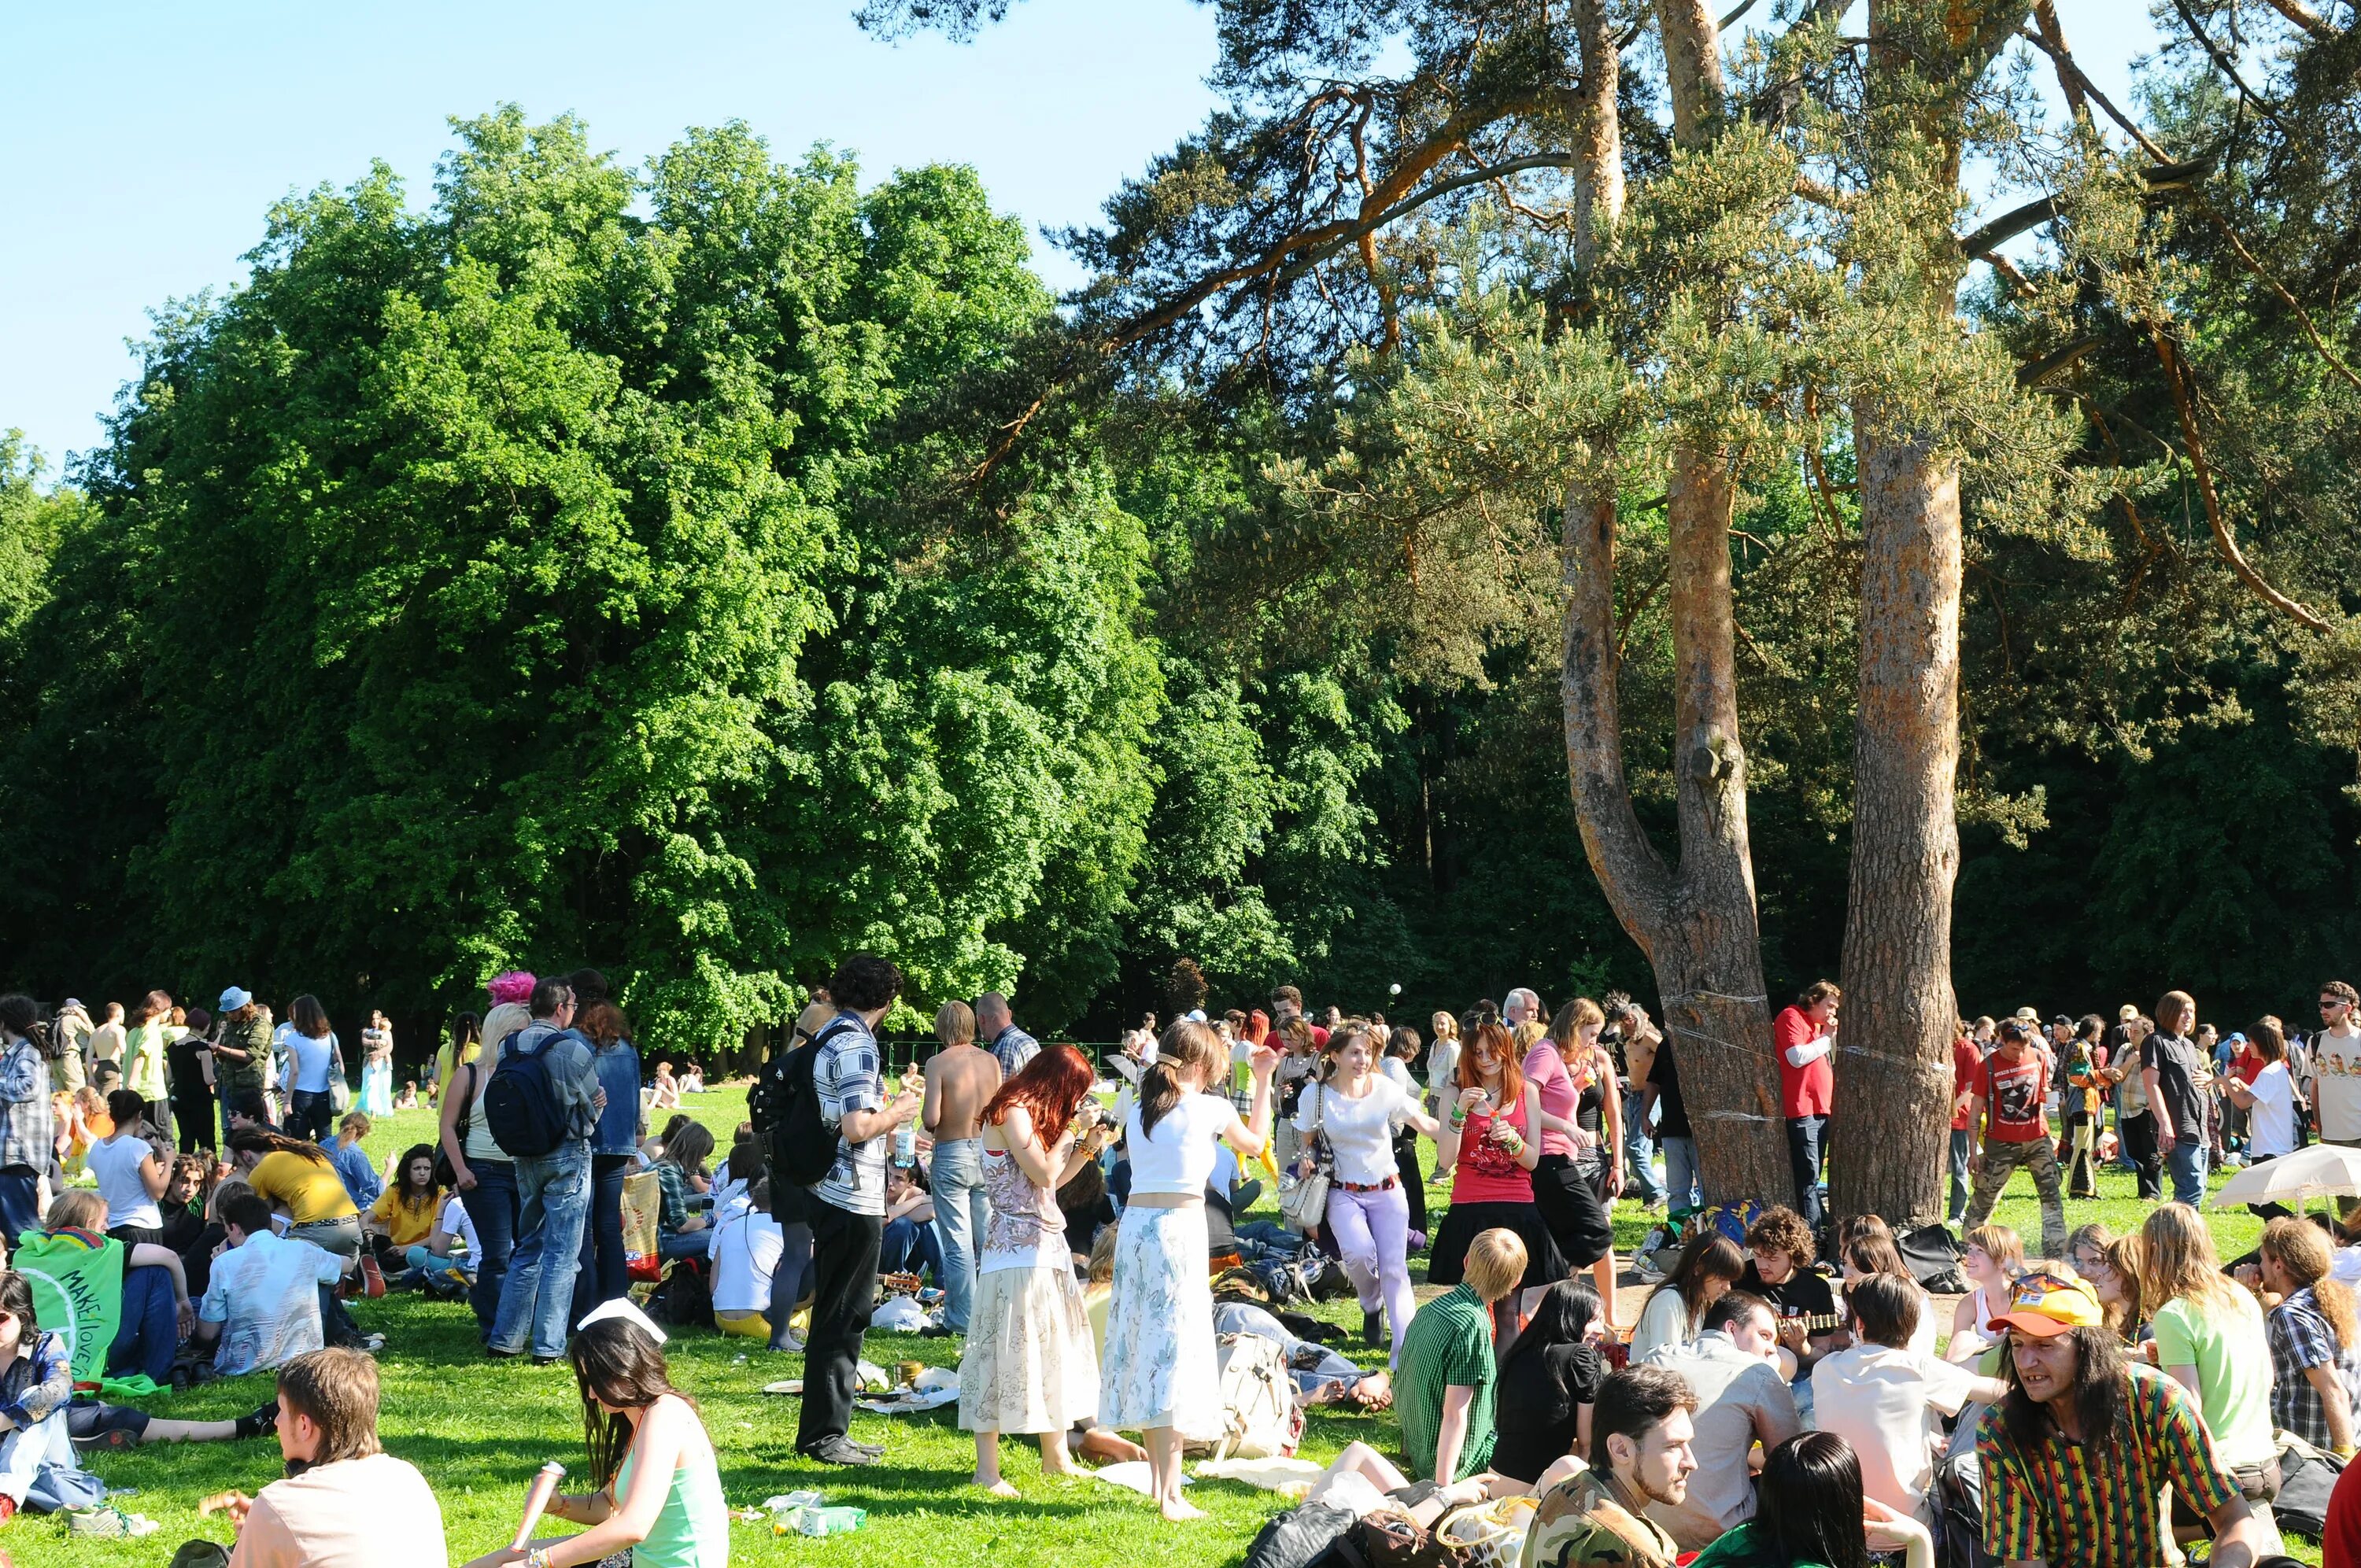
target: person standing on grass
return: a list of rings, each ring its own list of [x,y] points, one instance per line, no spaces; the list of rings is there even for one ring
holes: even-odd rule
[[[592,1043],[594,1069],[606,1102],[598,1113],[591,1146],[591,1185],[570,1315],[577,1322],[598,1305],[627,1295],[629,1283],[620,1208],[625,1180],[637,1165],[637,1149],[646,1128],[641,1096],[641,1058],[631,1038],[631,1022],[607,996],[604,976],[586,969],[570,977],[580,996],[586,988],[597,990],[598,997],[582,1004],[576,1026]]]
[[[2067,1189],[2069,1197],[2089,1200],[2099,1196],[2096,1181],[2096,1143],[2103,1125],[2105,1054],[2102,1039],[2104,1023],[2095,1014],[2089,1014],[2078,1024],[2063,1051],[2059,1074],[2067,1087],[2061,1092],[2061,1102],[2070,1103],[2061,1154],[2067,1167]]]
[[[555,1365],[564,1354],[590,1191],[590,1147],[605,1102],[589,1042],[571,1027],[577,1005],[571,987],[562,979],[544,978],[536,983],[529,1005],[533,1020],[511,1039],[487,1087],[486,1110],[505,1102],[499,1093],[502,1072],[517,1075],[515,1103],[532,1108],[519,1122],[531,1122],[534,1146],[504,1147],[513,1159],[518,1198],[518,1232],[487,1352],[494,1358],[512,1358],[530,1351],[536,1365]],[[546,1097],[534,1094],[531,1073],[536,1066],[546,1081]],[[495,1132],[517,1143],[522,1124]]]
[[[942,1047],[925,1063],[921,1124],[933,1140],[929,1177],[934,1203],[934,1223],[944,1268],[942,1329],[958,1334],[967,1331],[976,1278],[976,1250],[990,1213],[983,1185],[977,1116],[1004,1083],[1004,1071],[994,1055],[976,1046],[978,1019],[966,1003],[951,1001],[938,1010],[934,1028]]]
[[[1041,1048],[1033,1036],[1016,1025],[1008,998],[1003,992],[987,992],[978,998],[973,1008],[976,1030],[1001,1068],[1004,1079],[1013,1078]]]
[[[439,1122],[439,1146],[453,1168],[455,1190],[464,1195],[466,1210],[482,1245],[475,1260],[469,1299],[480,1339],[489,1343],[515,1243],[518,1206],[514,1163],[495,1141],[483,1115],[482,1100],[511,1036],[530,1022],[530,1011],[522,1001],[497,1001],[484,1017],[481,1047],[477,1058],[456,1069],[443,1093]],[[494,979],[494,995],[499,997],[503,981],[522,980],[524,994],[531,995],[533,978],[513,972]]]
[[[245,989],[233,985],[220,993],[215,1022],[215,1036],[211,1045],[225,1142],[240,1116],[251,1121],[269,1120],[265,1092],[265,1072],[271,1052],[271,1025],[269,1012]]]
[[[1949,1180],[1946,1222],[1955,1228],[1962,1227],[1971,1192],[1971,1168],[1978,1143],[1973,1103],[1982,1080],[1982,1056],[1967,1022],[1960,1021],[1952,1047],[1953,1110],[1949,1147]]]
[[[207,1037],[213,1024],[212,1014],[203,1008],[191,1008],[184,1015],[185,1031],[168,1047],[168,1079],[180,1151],[184,1154],[217,1150],[219,1137],[213,1078],[214,1065]]]
[[[295,997],[290,1006],[290,1025],[282,1036],[291,1062],[291,1072],[284,1080],[288,1089],[286,1125],[295,1135],[317,1142],[329,1136],[335,1114],[331,1080],[344,1077],[340,1042],[331,1027],[324,1007],[316,997],[308,993]]]
[[[1373,1068],[1374,1043],[1366,1025],[1350,1019],[1331,1034],[1323,1053],[1323,1074],[1301,1098],[1294,1124],[1309,1140],[1316,1131],[1333,1153],[1334,1168],[1323,1222],[1327,1245],[1354,1285],[1363,1313],[1365,1343],[1388,1343],[1395,1361],[1415,1307],[1407,1265],[1409,1210],[1391,1133],[1398,1124],[1433,1137],[1439,1124],[1421,1113],[1396,1082]],[[1314,1150],[1307,1142],[1299,1178],[1310,1175]]]
[[[2203,1054],[2190,1035],[2196,1019],[2195,1003],[2185,992],[2172,991],[2158,1001],[2156,1014],[2157,1029],[2142,1043],[2139,1071],[2156,1124],[2156,1143],[2170,1171],[2174,1201],[2195,1210],[2204,1203],[2208,1146],[2206,1082],[2208,1070]]]
[[[2323,1142],[2342,1145],[2361,1145],[2361,992],[2345,981],[2326,981],[2320,989],[2317,1003],[2322,1027],[2312,1036],[2313,1098],[2317,1129]]]
[[[0,1243],[12,1246],[18,1235],[40,1223],[39,1197],[41,1179],[55,1158],[55,1129],[47,1065],[31,1036],[38,1017],[38,1006],[28,995],[0,995],[0,1109],[5,1109],[5,1122],[0,1122]]]
[[[874,1028],[900,993],[905,980],[899,969],[884,958],[857,953],[840,965],[827,987],[836,1013],[813,1036],[812,1086],[822,1124],[839,1134],[835,1157],[828,1176],[810,1191],[807,1211],[812,1232],[814,1299],[807,1340],[805,1387],[796,1444],[801,1455],[828,1464],[865,1465],[879,1463],[883,1448],[851,1442],[849,1431],[861,1345],[873,1305],[885,1211],[888,1160],[893,1132],[919,1115],[923,1097],[906,1089],[889,1101]],[[774,1299],[773,1334],[785,1329],[784,1314],[792,1308]]]
[[[1773,1039],[1781,1080],[1782,1113],[1785,1123],[1796,1205],[1810,1228],[1817,1231],[1824,1216],[1819,1187],[1824,1135],[1833,1102],[1833,1049],[1841,994],[1836,984],[1824,980],[1814,982],[1773,1020]]]
[[[141,1119],[155,1128],[169,1130],[170,1112],[167,1086],[167,1064],[168,1033],[173,1003],[170,995],[159,989],[147,994],[135,1008],[125,1044],[126,1088],[137,1094],[146,1104]]]
[[[1099,1371],[1091,1326],[1075,1277],[1056,1190],[1097,1157],[1101,1127],[1082,1115],[1093,1107],[1091,1066],[1074,1047],[1060,1045],[1041,1051],[993,1095],[980,1113],[981,1179],[990,1204],[973,1301],[974,1315],[960,1368],[959,1425],[975,1434],[976,1464],[972,1484],[1001,1498],[1017,1496],[999,1471],[1000,1433],[1036,1434],[1045,1475],[1078,1475],[1066,1450],[1066,1434],[1079,1423],[1088,1425],[1100,1405]]]
[[[51,1022],[53,1057],[49,1065],[52,1090],[71,1094],[86,1084],[86,1060],[89,1040],[94,1027],[88,1013],[79,999],[70,997],[60,1005]]]
[[[90,1079],[94,1084],[101,1075],[98,1069],[103,1066],[112,1066],[119,1074],[128,1036],[125,1024],[125,1008],[121,1003],[110,1002],[104,1006],[103,1021],[89,1036],[90,1060],[88,1065]]]
[[[1542,1157],[1539,1095],[1525,1080],[1508,1027],[1486,1014],[1471,1025],[1456,1069],[1457,1093],[1437,1135],[1438,1164],[1454,1169],[1451,1201],[1437,1229],[1429,1259],[1429,1284],[1458,1284],[1476,1235],[1497,1227],[1510,1230],[1523,1242],[1524,1289],[1541,1290],[1570,1272],[1536,1203],[1534,1172]],[[1581,1181],[1569,1166],[1556,1179],[1568,1184]]]
[[[2252,1055],[2252,1070],[2225,1075],[2222,1081],[2226,1096],[2246,1114],[2248,1165],[2259,1165],[2298,1150],[2296,1089],[2288,1067],[2286,1043],[2276,1020],[2267,1018],[2257,1022],[2246,1045]],[[2279,1203],[2249,1204],[2249,1212],[2268,1220],[2289,1216],[2292,1212]]]
[[[1180,1495],[1183,1439],[1215,1436],[1222,1428],[1203,1198],[1220,1142],[1225,1141],[1245,1159],[1261,1154],[1270,1128],[1270,1087],[1279,1059],[1268,1048],[1257,1049],[1250,1063],[1254,1087],[1250,1116],[1242,1123],[1230,1099],[1215,1091],[1227,1079],[1228,1055],[1212,1026],[1184,1018],[1167,1028],[1153,1063],[1143,1072],[1139,1094],[1125,1131],[1132,1172],[1130,1198],[1120,1217],[1103,1371],[1100,1423],[1112,1430],[1141,1429],[1149,1453],[1151,1497],[1168,1520],[1202,1518]]]
[[[2013,1018],[1999,1025],[2000,1047],[1983,1064],[1980,1086],[1971,1101],[1971,1126],[1982,1120],[1983,1135],[1979,1153],[1971,1162],[1973,1191],[1965,1223],[1970,1231],[1985,1224],[2012,1175],[2020,1168],[2030,1170],[2041,1206],[2044,1256],[2062,1256],[2067,1236],[2059,1163],[2047,1122],[2046,1097],[2051,1082],[2048,1060],[2032,1048],[2028,1026]]]
[[[1561,1007],[1544,1035],[1523,1056],[1521,1067],[1539,1101],[1542,1159],[1533,1171],[1534,1200],[1570,1272],[1589,1268],[1602,1300],[1606,1327],[1616,1327],[1611,1210],[1624,1180],[1621,1166],[1622,1115],[1613,1059],[1598,1044],[1606,1022],[1603,1011],[1587,998],[1576,998]]]

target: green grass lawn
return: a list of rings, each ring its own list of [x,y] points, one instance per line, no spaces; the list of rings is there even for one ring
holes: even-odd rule
[[[966,1487],[973,1450],[950,1409],[903,1419],[857,1415],[853,1436],[887,1445],[889,1462],[870,1471],[838,1471],[803,1462],[792,1450],[799,1400],[761,1395],[762,1383],[802,1374],[800,1356],[773,1356],[741,1340],[692,1331],[666,1347],[675,1382],[697,1400],[720,1455],[725,1493],[735,1508],[794,1488],[820,1487],[830,1500],[868,1509],[865,1530],[824,1541],[774,1538],[767,1522],[732,1524],[732,1563],[833,1562],[847,1568],[1055,1562],[1064,1568],[1127,1564],[1167,1554],[1191,1565],[1234,1563],[1279,1499],[1235,1484],[1198,1482],[1191,1495],[1212,1517],[1191,1526],[1166,1525],[1138,1496],[1097,1482],[1043,1479],[1030,1443],[1005,1440],[1004,1469],[1022,1497],[995,1503]],[[529,1477],[553,1457],[578,1475],[585,1461],[578,1405],[568,1370],[484,1362],[465,1307],[402,1294],[353,1306],[363,1328],[384,1332],[382,1435],[388,1450],[419,1466],[440,1498],[454,1563],[507,1543]],[[70,1543],[59,1520],[30,1517],[0,1528],[0,1545],[22,1566],[161,1563],[188,1537],[229,1540],[225,1522],[198,1519],[194,1506],[204,1494],[233,1487],[253,1492],[280,1474],[275,1442],[259,1442],[157,1446],[88,1461],[111,1485],[138,1489],[122,1506],[159,1520],[161,1533],[142,1541]],[[192,1420],[236,1416],[270,1398],[269,1375],[259,1374],[150,1402],[153,1413]],[[1312,1413],[1302,1454],[1323,1462],[1355,1438],[1391,1450],[1399,1433],[1391,1416],[1344,1413],[1333,1407]],[[2107,1174],[2101,1201],[2069,1204],[2069,1224],[2095,1219],[2128,1230],[2145,1215],[2128,1177]],[[867,1358],[955,1365],[953,1343],[873,1333]],[[434,1113],[422,1110],[383,1121],[368,1141],[374,1158],[432,1137]],[[691,1108],[726,1150],[744,1102],[740,1091],[697,1096]],[[2021,1177],[1997,1215],[2038,1244],[2039,1220],[2028,1179]],[[2252,1245],[2261,1226],[2243,1212],[2216,1217],[2215,1233],[2227,1257]],[[1628,1201],[1615,1217],[1619,1248],[1629,1253],[1650,1222]],[[1318,1310],[1357,1330],[1358,1311],[1348,1299]],[[1431,1211],[1440,1213],[1444,1193],[1431,1190]],[[1369,1365],[1382,1354],[1346,1348]]]

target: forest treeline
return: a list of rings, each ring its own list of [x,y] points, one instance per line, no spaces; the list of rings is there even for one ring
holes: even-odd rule
[[[1568,782],[1564,472],[1595,459],[1535,430],[1585,398],[1641,407],[1606,494],[1620,519],[1614,675],[1636,819],[1669,855],[1681,838],[1673,499],[1630,451],[1696,417],[1669,373],[1630,393],[1568,342],[1680,338],[1686,304],[1642,298],[1681,267],[1751,270],[1711,351],[1752,355],[1761,406],[1726,444],[1734,669],[1763,972],[1772,997],[1842,968],[1854,827],[1863,535],[1859,447],[1829,358],[1870,334],[1844,276],[1878,241],[1858,199],[1785,204],[1874,95],[1817,13],[1788,7],[1795,52],[1730,49],[1729,102],[1800,83],[1809,113],[1677,147],[1673,83],[1633,62],[1609,90],[1635,195],[1593,268],[1563,211],[1564,165],[1494,173],[1223,293],[1191,291],[1277,218],[1202,197],[1208,180],[1259,192],[1249,104],[1294,93],[1271,61],[1306,40],[1224,34],[1230,112],[1113,198],[1105,228],[1065,238],[1103,280],[1061,307],[1030,270],[1026,233],[961,167],[869,174],[828,150],[787,159],[738,125],[692,132],[638,169],[592,151],[589,126],[504,107],[463,123],[428,194],[379,168],[275,207],[236,291],[165,306],[102,445],[58,480],[15,440],[0,449],[0,938],[8,982],[52,998],[245,986],[436,1018],[501,968],[604,967],[651,1042],[689,1051],[778,1018],[849,949],[893,954],[919,1002],[1005,987],[1036,1031],[1113,1032],[1192,959],[1224,1002],[1294,981],[1312,998],[1410,1016],[1528,983],[1550,997],[1656,984],[1587,857]],[[1954,984],[1966,1010],[2106,1008],[2180,985],[2226,1025],[2291,1005],[2361,948],[2355,762],[2357,206],[2337,141],[2354,119],[2353,43],[2247,6],[2287,38],[2239,86],[2191,33],[2149,70],[2136,148],[2092,116],[2048,134],[2023,74],[1995,64],[1963,111],[2003,177],[2063,193],[1959,294],[1961,341],[2004,372],[1996,406],[1965,415]],[[1578,64],[1582,5],[1508,32],[1421,33],[1411,77],[1376,82],[1367,37],[1315,40],[1397,130],[1526,61],[1500,38]],[[960,6],[883,7],[880,24],[960,25]]]

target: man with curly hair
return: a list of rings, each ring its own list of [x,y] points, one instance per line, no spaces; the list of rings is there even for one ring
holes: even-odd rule
[[[1815,1270],[1816,1248],[1811,1232],[1801,1216],[1785,1206],[1774,1206],[1764,1211],[1746,1235],[1751,1256],[1737,1288],[1768,1302],[1776,1319],[1779,1341],[1797,1363],[1791,1376],[1799,1379],[1807,1376],[1814,1363],[1834,1347],[1840,1325],[1828,1279]]]

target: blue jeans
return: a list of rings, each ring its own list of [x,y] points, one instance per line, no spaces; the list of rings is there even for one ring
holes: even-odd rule
[[[290,1091],[286,1129],[291,1135],[316,1143],[327,1137],[334,1128],[335,1113],[329,1091]]]
[[[163,1267],[147,1266],[127,1269],[123,1277],[121,1314],[117,1331],[104,1364],[109,1376],[142,1373],[159,1385],[168,1386],[179,1339],[175,1299],[170,1272]]]
[[[462,1195],[464,1206],[482,1245],[483,1254],[477,1263],[476,1278],[469,1294],[470,1306],[479,1323],[478,1332],[488,1343],[493,1331],[515,1245],[518,1228],[519,1200],[513,1163],[506,1160],[487,1159],[470,1164],[478,1186]]]
[[[708,1228],[691,1231],[661,1234],[659,1238],[659,1257],[669,1260],[706,1257],[709,1255],[713,1234]]]
[[[1949,1133],[1949,1180],[1947,1216],[1953,1225],[1960,1224],[1967,1211],[1971,1194],[1969,1165],[1975,1151],[1975,1135],[1974,1129],[1955,1129]]]
[[[2202,1135],[2194,1138],[2184,1136],[2178,1139],[2166,1157],[2172,1185],[2174,1201],[2194,1208],[2202,1206],[2206,1191],[2207,1146]]]
[[[1823,1139],[1828,1117],[1816,1115],[1786,1118],[1785,1124],[1796,1205],[1807,1226],[1817,1232],[1822,1222],[1824,1211],[1819,1190],[1819,1171]]]
[[[1694,1212],[1703,1207],[1697,1143],[1693,1136],[1667,1135],[1663,1141],[1666,1157],[1667,1199],[1670,1213],[1676,1214]]]
[[[982,1184],[982,1146],[979,1138],[938,1143],[934,1147],[930,1173],[935,1212],[933,1226],[942,1267],[939,1283],[944,1292],[943,1326],[963,1332],[967,1329],[975,1279],[980,1242],[988,1223],[989,1205]]]
[[[1641,1116],[1642,1093],[1635,1091],[1623,1093],[1623,1123],[1626,1148],[1626,1166],[1630,1194],[1649,1206],[1666,1200],[1666,1186],[1656,1177],[1653,1161],[1655,1144]]]
[[[877,1268],[880,1273],[916,1272],[924,1266],[936,1284],[941,1285],[944,1279],[943,1262],[933,1227],[903,1217],[884,1224]]]
[[[574,1283],[589,1200],[590,1156],[587,1140],[568,1141],[547,1156],[518,1157],[513,1165],[519,1198],[518,1237],[500,1298],[500,1306],[489,1346],[495,1351],[520,1354],[529,1347],[536,1358],[563,1355],[567,1339]]]
[[[4,1233],[10,1251],[24,1231],[38,1228],[42,1223],[38,1201],[39,1173],[30,1165],[18,1164],[0,1168],[0,1233]]]
[[[572,1320],[577,1322],[602,1302],[626,1296],[629,1285],[620,1209],[624,1182],[636,1162],[631,1155],[593,1154],[589,1208],[584,1227],[572,1306]]]

